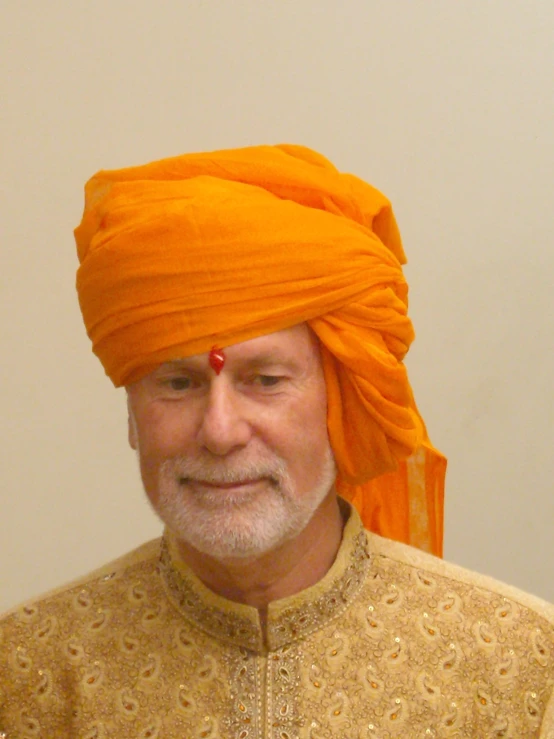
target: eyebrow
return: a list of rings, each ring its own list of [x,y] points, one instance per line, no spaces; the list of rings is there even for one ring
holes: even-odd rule
[[[274,366],[279,366],[287,369],[290,371],[297,371],[301,369],[299,362],[293,358],[285,357],[281,355],[271,355],[265,351],[258,354],[254,354],[245,358],[239,357],[233,361],[241,367],[251,368],[262,368]],[[203,371],[208,368],[204,357],[192,356],[169,361],[162,364],[158,369],[162,371],[173,370]]]

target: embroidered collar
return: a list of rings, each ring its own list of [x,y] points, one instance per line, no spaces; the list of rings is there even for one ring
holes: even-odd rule
[[[343,539],[334,563],[328,572],[318,583],[292,596],[270,603],[268,610],[266,640],[261,627],[258,612],[255,608],[231,601],[216,594],[207,588],[180,559],[175,537],[166,530],[162,543],[160,562],[160,569],[163,581],[172,602],[189,622],[219,640],[253,651],[276,650],[293,641],[300,640],[341,615],[358,595],[370,565],[367,536],[357,512],[352,508],[343,533]]]

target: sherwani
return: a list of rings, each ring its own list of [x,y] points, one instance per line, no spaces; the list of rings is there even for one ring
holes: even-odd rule
[[[180,559],[175,539],[169,532],[77,582],[12,611],[0,620],[0,737],[55,739],[224,739],[368,739],[432,737],[554,739],[554,608],[517,590],[449,564],[417,550],[368,533],[352,509],[334,565],[317,585],[269,605],[266,629],[261,626],[257,610],[220,597],[205,587]]]

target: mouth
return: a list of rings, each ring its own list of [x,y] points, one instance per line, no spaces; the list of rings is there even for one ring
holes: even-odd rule
[[[184,477],[179,477],[179,485],[187,485],[198,488],[202,490],[212,490],[224,492],[226,491],[237,492],[247,492],[252,491],[260,485],[268,481],[264,478],[256,478],[233,481],[229,482],[225,481],[214,481]]]

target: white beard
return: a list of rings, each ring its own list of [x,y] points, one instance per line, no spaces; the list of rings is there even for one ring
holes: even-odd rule
[[[152,504],[156,512],[177,537],[199,551],[218,559],[255,557],[272,550],[281,544],[296,537],[305,528],[333,485],[336,477],[336,466],[329,446],[318,479],[311,491],[299,495],[283,461],[276,457],[269,460],[224,464],[212,458],[205,461],[175,457],[161,464],[158,480],[158,496]],[[221,484],[265,478],[257,491],[236,493],[195,488],[191,490],[186,478]]]

